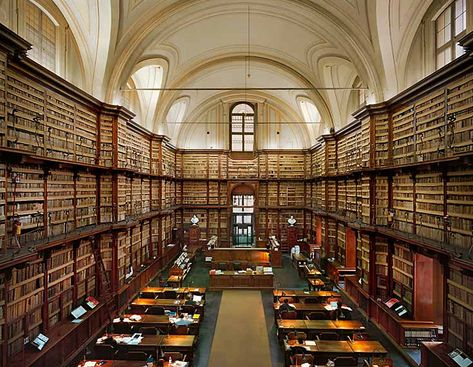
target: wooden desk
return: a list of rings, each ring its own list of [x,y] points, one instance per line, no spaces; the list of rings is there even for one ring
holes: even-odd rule
[[[152,293],[158,295],[166,291],[174,291],[179,295],[183,296],[188,294],[190,294],[188,293],[201,295],[205,297],[206,288],[181,287],[180,288],[164,287],[146,287],[142,289],[141,293]]]
[[[333,291],[305,291],[301,290],[279,289],[275,289],[273,292],[274,301],[277,302],[279,298],[283,296],[287,297],[291,297],[295,298],[295,301],[302,302],[305,298],[310,297],[322,298],[326,299],[331,298],[339,298],[341,297],[340,293]]]
[[[308,286],[309,290],[319,291],[325,284],[320,278],[308,278],[307,280],[308,282]]]
[[[186,301],[177,299],[156,299],[136,298],[131,304],[132,308],[138,310],[142,309],[143,311],[147,308],[153,306],[158,306],[162,307],[166,309],[175,310],[180,307],[184,306]],[[205,301],[203,300],[197,305],[193,305],[198,313],[203,313],[200,312],[203,308]]]
[[[223,271],[223,273],[218,275],[216,274],[210,274],[210,279],[209,288],[213,290],[218,289],[230,289],[234,288],[239,289],[273,289],[273,274],[247,274],[237,273],[234,271]]]
[[[326,303],[319,303],[315,304],[309,303],[290,303],[294,308],[294,309],[298,314],[298,318],[302,320],[305,316],[305,315],[311,312],[320,311],[325,312],[328,320],[331,312],[325,309]],[[277,317],[281,303],[277,302],[273,304],[274,311],[276,316]]]
[[[291,331],[302,331],[314,334],[318,332],[329,331],[333,331],[342,334],[364,331],[366,329],[361,322],[357,320],[340,320],[336,321],[328,320],[303,320],[301,319],[291,320],[277,319],[277,327],[281,336]]]
[[[249,265],[257,265],[270,266],[270,251],[264,248],[217,248],[206,251],[205,256],[212,257],[212,264],[216,264],[218,266],[219,263],[225,263],[226,265],[230,264],[239,263],[241,267],[245,269]]]
[[[163,351],[172,351],[187,352],[191,352],[196,342],[196,337],[193,335],[164,335],[161,340],[160,345]]]
[[[421,366],[424,367],[459,367],[448,354],[455,349],[450,346],[442,342],[421,342]]]
[[[170,329],[174,324],[167,315],[150,315],[144,314],[138,315],[142,318],[139,320],[134,320],[130,319],[131,314],[124,314],[123,317],[123,321],[119,321],[118,318],[113,320],[114,324],[124,323],[131,326],[146,327],[153,327],[161,329],[162,331],[169,332]],[[200,322],[200,317],[198,318],[192,318],[193,324],[189,324],[189,330],[192,335],[197,335],[199,330]]]
[[[376,356],[387,355],[387,350],[377,341],[358,341],[354,342],[346,341],[315,341],[315,345],[308,345],[306,340],[303,344],[299,344],[297,340],[286,341],[285,339],[284,344],[286,352],[289,351],[291,346],[300,346],[305,348],[308,352],[319,355],[325,355],[328,357],[335,357],[339,355],[345,355],[362,356],[366,357],[376,355]]]
[[[372,341],[366,340],[364,341],[354,341],[350,342],[350,346],[355,353],[359,355],[367,354],[372,355],[383,355],[388,353],[381,343],[377,341]]]
[[[171,275],[167,280],[167,284],[171,287],[182,287],[182,282],[184,278],[184,276],[180,275]]]
[[[87,361],[83,361],[78,364],[77,367],[83,367],[85,363],[86,362],[105,362],[105,364],[101,364],[101,365],[96,364],[96,367],[144,367],[146,362],[142,361],[120,360],[87,360]]]
[[[158,356],[158,349],[165,351],[177,351],[185,353],[191,358],[192,356],[194,345],[196,342],[196,336],[192,335],[143,335],[140,344],[129,344],[121,342],[122,338],[131,336],[131,334],[126,334],[122,335],[114,334],[113,336],[117,343],[117,347],[129,350],[143,351],[146,353],[152,354],[155,358]],[[105,344],[98,341],[94,347],[99,348]]]
[[[302,277],[304,273],[304,267],[306,264],[307,259],[306,256],[305,256],[300,253],[298,254],[292,254],[292,262],[294,266],[298,271],[299,276]]]
[[[318,277],[319,277],[323,274],[316,268],[310,268],[306,265],[305,264],[303,268],[304,270],[305,275],[307,278]]]

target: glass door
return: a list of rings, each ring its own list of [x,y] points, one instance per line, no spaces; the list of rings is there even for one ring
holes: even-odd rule
[[[233,247],[252,247],[254,244],[254,195],[233,195],[232,198],[232,241]]]

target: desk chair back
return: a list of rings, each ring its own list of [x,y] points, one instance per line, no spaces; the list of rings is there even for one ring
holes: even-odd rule
[[[306,315],[306,319],[309,320],[326,320],[327,318],[326,314],[324,312],[320,311],[316,311],[314,312],[310,312],[310,313]]]
[[[343,356],[341,357],[336,357],[334,360],[335,366],[338,367],[356,367],[358,366],[358,362],[356,358],[354,357]]]
[[[165,310],[163,307],[159,306],[150,306],[152,307],[148,307],[145,311],[145,314],[154,315],[163,315],[165,314]]]
[[[281,319],[297,319],[297,312],[295,311],[285,311],[280,314]]]

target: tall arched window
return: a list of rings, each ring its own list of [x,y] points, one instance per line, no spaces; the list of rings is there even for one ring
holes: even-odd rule
[[[230,116],[231,146],[231,151],[246,152],[254,152],[255,132],[255,110],[254,106],[245,102],[241,103],[238,103],[232,107]]]
[[[446,8],[442,11],[435,21],[436,29],[436,59],[437,68],[440,68],[447,64],[464,53],[463,47],[459,46],[458,42],[466,33],[466,26],[467,4],[466,0],[455,0]]]
[[[28,56],[35,61],[52,71],[56,73],[57,24],[50,17],[37,6],[29,1],[25,1],[25,7],[24,20],[25,32],[24,36],[32,45],[32,49],[28,52]]]

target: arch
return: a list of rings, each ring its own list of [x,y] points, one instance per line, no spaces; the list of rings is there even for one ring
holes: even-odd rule
[[[242,4],[223,4],[216,1],[204,7],[198,7],[196,0],[184,1],[164,8],[150,9],[147,19],[142,20],[142,25],[139,31],[133,34],[129,32],[119,45],[120,52],[116,67],[112,70],[107,91],[107,99],[111,99],[120,84],[121,75],[135,63],[150,45],[163,43],[170,34],[180,29],[183,24],[191,23],[197,18],[208,17],[212,15],[228,12],[242,11]],[[375,61],[373,47],[368,37],[359,37],[359,32],[353,32],[346,23],[346,19],[340,19],[309,1],[298,1],[297,6],[288,11],[286,2],[280,1],[276,4],[263,2],[254,10],[277,17],[286,16],[294,22],[302,24],[316,34],[325,36],[330,39],[330,43],[335,45],[340,49],[350,54],[349,58],[364,68],[377,99],[381,99],[383,95]],[[178,14],[188,13],[191,8],[195,8],[191,15],[172,18]],[[285,55],[285,61],[289,56]],[[286,14],[291,14],[292,18]]]

